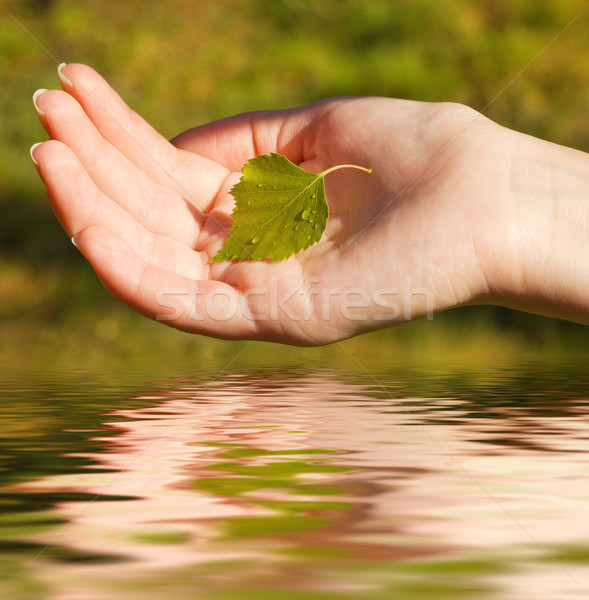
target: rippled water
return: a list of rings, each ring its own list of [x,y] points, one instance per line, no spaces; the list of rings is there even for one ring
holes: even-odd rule
[[[498,371],[425,372],[416,371],[359,376],[336,370],[274,369],[204,373],[163,381],[112,379],[81,374],[6,376],[1,401],[1,598],[19,599],[149,598],[232,600],[266,599],[585,598],[589,595],[589,377],[582,368],[528,366]]]

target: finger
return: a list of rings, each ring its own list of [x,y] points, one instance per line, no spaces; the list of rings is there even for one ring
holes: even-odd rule
[[[104,79],[91,67],[81,64],[61,64],[57,69],[63,89],[78,101],[85,112],[105,138],[110,141],[133,162],[147,172],[153,169],[160,171],[159,176],[165,176],[168,169],[176,161],[176,153],[166,140],[141,117],[129,108],[126,104]]]
[[[256,336],[253,320],[247,318],[241,309],[242,302],[239,293],[229,285],[220,282],[204,280],[196,282],[165,270],[144,261],[122,240],[106,229],[99,227],[91,227],[81,231],[75,238],[76,245],[91,263],[98,276],[113,295],[143,315],[182,330],[228,339],[244,339]]]
[[[111,198],[133,216],[150,231],[178,239],[191,246],[195,244],[203,219],[199,211],[195,209],[194,205],[169,188],[154,182],[100,135],[73,98],[64,92],[52,90],[36,96],[35,103],[42,123],[51,137],[64,143],[76,154],[98,187],[107,196]]]
[[[105,80],[94,69],[82,64],[60,65],[59,74],[63,89],[76,99],[102,136],[155,181],[165,186],[170,187],[182,195],[197,189],[207,198],[212,198],[216,189],[227,174],[225,169],[215,162],[192,153],[188,156],[180,152],[140,116],[132,110],[127,105]]]
[[[190,129],[176,136],[172,142],[177,148],[199,154],[223,165],[231,171],[238,171],[248,159],[258,155],[276,152],[286,155],[291,161],[298,164],[313,157],[311,139],[307,131],[316,109],[312,106],[287,110],[251,112],[231,117]]]
[[[155,235],[148,231],[126,212],[98,189],[78,159],[66,145],[54,140],[50,140],[34,147],[32,155],[41,176],[46,184],[50,201],[57,217],[70,237],[75,237],[81,230],[93,226],[108,228],[112,233],[132,246],[139,257],[144,261],[160,268],[169,270],[180,275],[196,279],[208,276],[208,256],[202,253],[196,252],[189,247],[177,241],[161,235]]]

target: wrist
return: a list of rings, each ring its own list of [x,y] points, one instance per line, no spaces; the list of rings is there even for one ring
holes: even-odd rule
[[[503,240],[504,247],[496,247],[496,270],[491,278],[489,288],[492,302],[516,309],[589,324],[589,155],[584,153],[511,131],[513,137],[509,160],[508,192],[504,208],[509,216]]]

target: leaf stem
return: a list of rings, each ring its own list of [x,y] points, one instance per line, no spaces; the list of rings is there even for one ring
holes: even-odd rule
[[[336,170],[346,168],[350,168],[362,171],[366,173],[371,174],[372,173],[372,169],[356,165],[350,164],[341,164],[343,165],[338,165],[330,168],[319,174],[324,177],[328,174]]]

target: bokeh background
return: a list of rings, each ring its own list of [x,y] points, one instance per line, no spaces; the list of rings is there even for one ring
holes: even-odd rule
[[[66,366],[72,362],[94,364],[131,357],[143,363],[179,356],[196,360],[235,351],[238,344],[185,335],[138,316],[109,296],[56,222],[29,157],[29,146],[46,137],[35,116],[30,98],[36,88],[57,86],[56,66],[60,62],[86,62],[100,71],[131,106],[169,138],[190,127],[239,112],[290,107],[335,95],[384,95],[430,101],[457,101],[472,106],[503,125],[589,152],[589,48],[587,0],[177,0],[163,3],[159,0],[0,0],[0,360],[13,363]],[[588,339],[587,327],[491,307],[454,310],[433,319],[357,338],[365,359],[385,355],[388,360],[463,360],[474,357],[505,361],[528,354],[582,353]],[[328,358],[332,347],[317,350],[283,349],[285,353]],[[276,346],[259,343],[254,357],[275,353]]]

